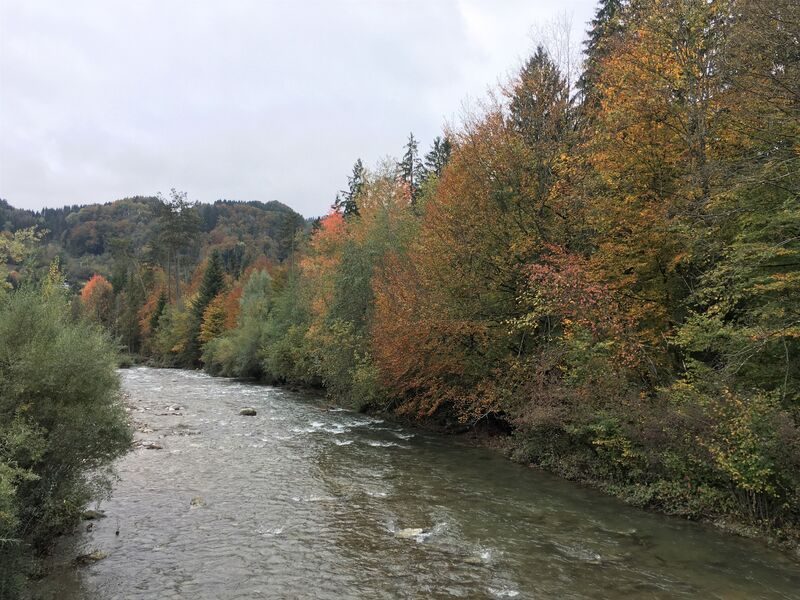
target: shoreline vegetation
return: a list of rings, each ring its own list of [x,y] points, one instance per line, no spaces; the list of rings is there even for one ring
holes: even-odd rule
[[[637,506],[689,519],[717,522],[795,550],[800,539],[800,57],[797,38],[800,4],[794,0],[601,0],[589,30],[580,74],[541,44],[508,81],[422,152],[411,134],[400,158],[368,167],[359,159],[326,217],[306,220],[281,202],[191,202],[183,192],[35,212],[19,210],[0,200],[0,268],[10,297],[37,302],[25,286],[44,285],[48,266],[63,274],[71,327],[103,327],[127,353],[159,366],[201,368],[212,374],[324,389],[334,403],[356,410],[386,413],[426,427],[496,433],[512,459],[601,489]],[[45,361],[40,367],[54,398],[67,371]],[[13,498],[22,481],[4,466],[2,497]],[[2,436],[14,436],[8,426],[26,403],[23,397],[5,409]],[[5,373],[0,356],[0,386],[25,390]],[[4,359],[14,365],[16,338]],[[77,386],[87,376],[68,373]],[[21,300],[3,300],[4,311]]]
[[[70,297],[59,270],[51,269],[42,285],[25,286],[12,292],[0,287],[0,597],[11,600],[24,594],[29,577],[41,576],[41,556],[47,554],[56,538],[75,529],[88,502],[101,499],[111,493],[113,481],[112,462],[129,451],[132,435],[119,391],[115,342],[95,323],[72,316],[70,309]]]

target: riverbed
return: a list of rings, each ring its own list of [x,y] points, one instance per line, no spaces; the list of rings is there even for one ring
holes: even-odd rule
[[[54,600],[287,598],[388,598],[701,598],[740,599],[800,597],[800,565],[757,542],[722,533],[714,528],[637,510],[599,493],[510,462],[495,453],[368,416],[330,407],[322,397],[190,372],[139,367],[120,372],[137,428],[137,447],[115,465],[118,476],[111,498],[99,506],[107,518],[84,522],[77,533],[62,540],[52,559],[52,574],[36,586],[34,597]],[[74,557],[99,551],[107,557],[88,566],[74,567]],[[255,407],[256,416],[239,415],[242,407]]]

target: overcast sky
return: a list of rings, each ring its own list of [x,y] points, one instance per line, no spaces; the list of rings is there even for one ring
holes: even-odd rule
[[[369,166],[388,155],[399,155],[410,130],[419,138],[424,152],[445,123],[458,123],[464,102],[477,99],[516,69],[537,43],[537,30],[565,14],[571,18],[577,43],[594,11],[594,0],[153,0],[49,0],[0,0],[0,196],[15,206],[29,208],[103,202],[134,195],[167,194],[172,187],[187,191],[191,199],[281,200],[308,217],[326,212],[358,156]]]

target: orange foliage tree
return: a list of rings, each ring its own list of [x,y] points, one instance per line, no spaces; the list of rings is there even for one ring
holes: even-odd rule
[[[451,135],[455,149],[433,193],[426,199],[418,236],[405,256],[396,255],[375,283],[375,318],[372,341],[385,384],[401,398],[413,398],[403,408],[429,415],[445,405],[455,406],[461,419],[481,418],[490,413],[503,412],[495,381],[513,360],[532,351],[534,339],[509,329],[507,322],[523,313],[518,300],[527,283],[526,266],[536,261],[546,244],[561,238],[566,230],[563,197],[558,188],[559,173],[566,169],[564,157],[569,146],[570,104],[567,83],[543,49],[538,50],[507,90],[508,102],[490,105],[483,116],[469,120],[462,131]]]
[[[596,180],[586,208],[597,246],[592,265],[623,295],[627,302],[622,308],[637,322],[642,341],[649,347],[651,377],[663,380],[668,372],[667,334],[681,318],[682,302],[690,292],[698,271],[693,256],[703,253],[703,232],[710,223],[708,206],[712,196],[728,178],[725,142],[729,114],[720,104],[722,85],[718,69],[719,39],[726,17],[725,2],[699,2],[683,0],[628,12],[630,23],[600,64],[596,88],[602,98],[585,152]]]
[[[94,274],[84,286],[81,292],[81,300],[87,314],[94,320],[106,326],[110,326],[114,321],[114,294],[112,286],[102,275]]]

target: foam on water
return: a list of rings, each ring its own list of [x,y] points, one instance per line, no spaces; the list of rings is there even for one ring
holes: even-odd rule
[[[497,589],[490,587],[486,590],[493,596],[499,598],[515,598],[520,595],[520,591],[506,588]]]

